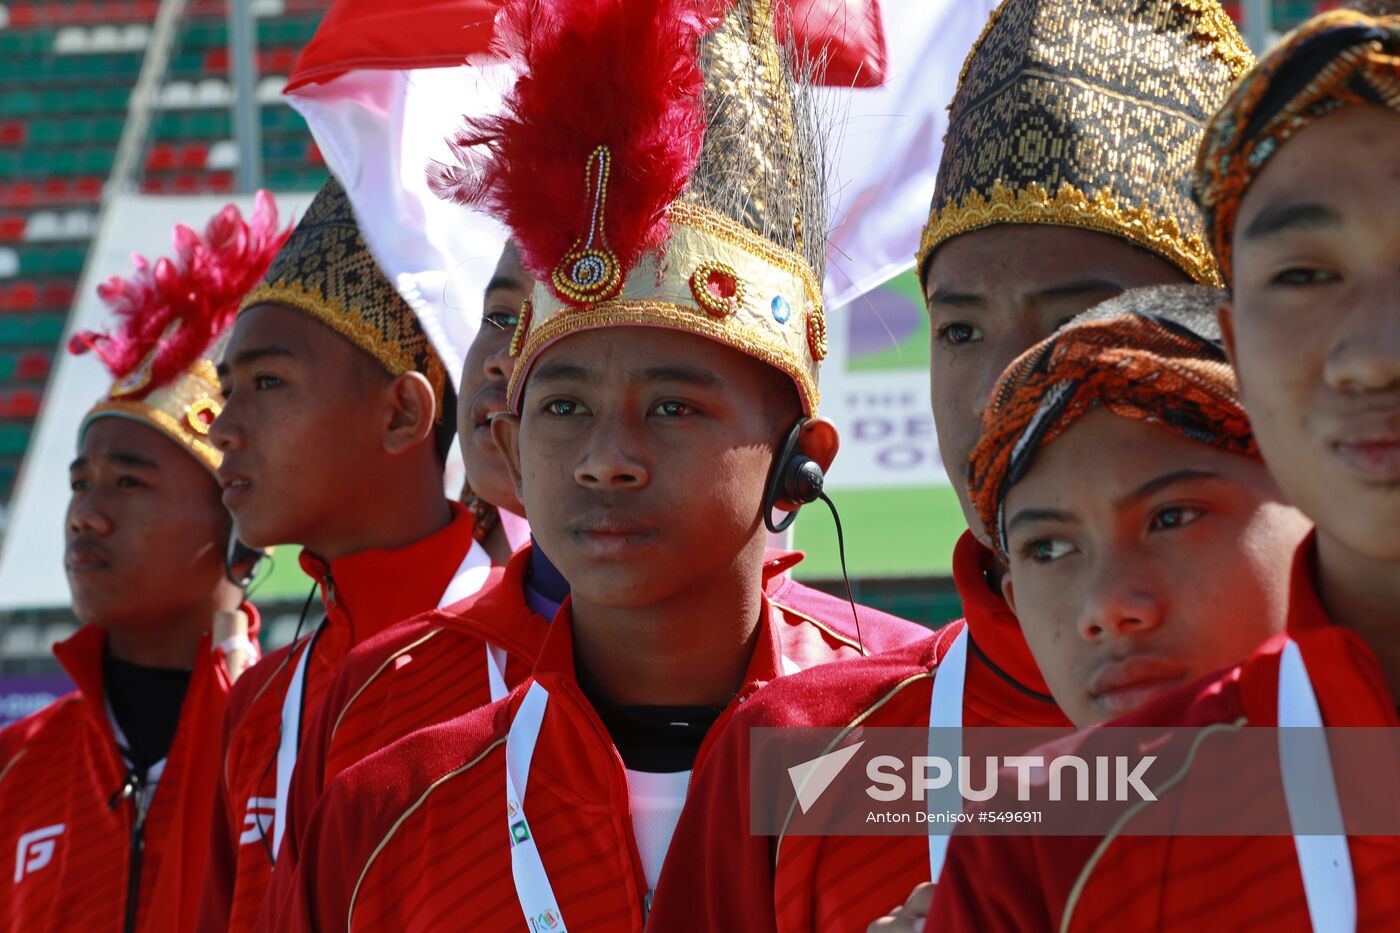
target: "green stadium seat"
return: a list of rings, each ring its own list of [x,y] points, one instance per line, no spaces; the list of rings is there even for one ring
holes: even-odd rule
[[[55,316],[45,316],[31,319],[30,326],[30,338],[32,343],[52,345],[58,342],[63,334],[65,323],[64,318]],[[77,267],[72,271],[79,272],[86,253],[81,250],[68,250],[72,255],[67,257],[70,261],[75,255],[77,260]]]
[[[18,366],[18,355],[8,352],[0,351],[0,382],[7,381],[13,378]]]
[[[0,455],[19,456],[23,454],[29,438],[31,430],[30,426],[22,423],[0,423]]]
[[[0,94],[0,114],[7,116],[29,116],[40,112],[42,107],[41,97],[38,93],[25,89],[13,89]]]
[[[26,319],[15,317],[2,317],[0,321],[0,346],[20,346],[28,343],[29,327]]]

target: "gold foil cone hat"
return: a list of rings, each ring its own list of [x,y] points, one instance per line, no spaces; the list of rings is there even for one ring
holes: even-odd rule
[[[375,358],[392,377],[414,370],[423,374],[432,386],[436,400],[436,418],[441,419],[447,382],[446,371],[415,313],[383,274],[363,238],[347,194],[335,179],[327,181],[271,264],[264,279],[243,301],[239,313],[259,304],[275,304],[298,310],[320,321]]]
[[[998,224],[1046,224],[1076,227],[1118,236],[1170,261],[1199,283],[1219,285],[1219,275],[1206,242],[1203,221],[1191,195],[1192,170],[1205,125],[1253,59],[1232,21],[1215,0],[1006,0],[996,9],[965,63],[953,103],[933,201],[918,256],[921,275],[933,251],[954,236]]]
[[[770,0],[741,0],[710,12],[679,0],[512,1],[496,24],[506,52],[515,54],[522,74],[502,117],[472,122],[452,139],[460,165],[430,167],[430,180],[442,197],[487,208],[508,226],[537,284],[521,315],[511,350],[519,357],[507,394],[516,411],[533,362],[547,347],[575,332],[607,327],[657,327],[694,333],[745,353],[791,376],[808,414],[818,408],[817,368],[827,349],[821,281],[826,243],[821,145],[807,97],[806,70],[776,40]],[[493,155],[484,170],[473,165],[472,146],[485,146]]]

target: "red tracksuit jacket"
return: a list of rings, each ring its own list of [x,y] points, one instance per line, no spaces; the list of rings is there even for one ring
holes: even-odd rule
[[[308,829],[291,895],[276,917],[277,929],[425,930],[429,929],[528,930],[513,885],[505,806],[504,745],[509,725],[527,689],[537,680],[551,695],[531,767],[527,797],[532,831],[542,844],[544,862],[569,928],[580,930],[641,930],[645,885],[629,813],[629,791],[623,765],[603,725],[577,685],[573,663],[572,621],[567,602],[549,628],[533,673],[507,699],[414,734],[343,772],[328,788]],[[859,656],[855,644],[802,616],[765,601],[758,639],[743,686],[701,744],[693,770],[700,773],[724,724],[759,686],[782,675],[784,657],[801,668]]]
[[[276,790],[276,764],[283,701],[298,662],[312,637],[308,634],[293,644],[270,654],[241,676],[232,694],[224,724],[222,765],[219,771],[211,842],[198,925],[201,931],[251,930],[262,906],[271,873],[272,805]],[[366,550],[327,564],[303,551],[302,568],[320,584],[326,619],[307,666],[302,713],[303,731],[315,718],[339,668],[351,648],[399,622],[434,608],[472,545],[472,519],[465,509],[453,502],[453,518],[445,528],[417,542],[395,550]],[[306,627],[314,628],[315,616]]]
[[[201,885],[219,760],[218,732],[232,685],[219,650],[204,636],[164,767],[154,790],[121,794],[128,775],[108,712],[102,671],[107,632],[86,625],[53,649],[78,690],[0,732],[0,851],[6,854],[0,873],[0,928],[12,931],[68,930],[96,933],[129,929],[163,933],[193,928]],[[259,624],[255,608],[245,604],[254,640]],[[144,796],[145,817],[138,817],[138,798]]]
[[[528,545],[513,555],[500,578],[475,596],[453,606],[395,626],[354,649],[346,659],[315,721],[305,735],[293,781],[288,831],[265,905],[270,917],[283,901],[300,857],[299,841],[325,785],[347,767],[418,729],[461,715],[490,702],[485,644],[477,633],[488,618],[497,640],[492,643],[506,652],[505,686],[514,687],[531,671],[549,622],[533,613],[526,602],[524,591],[531,550]],[[835,633],[842,641],[856,640],[849,602],[795,582],[785,573],[802,560],[800,552],[771,552],[764,566],[764,589],[775,604]],[[861,606],[862,634],[867,652],[884,650],[927,638],[925,627]]]
[[[1008,604],[986,584],[983,573],[994,558],[969,532],[960,539],[954,552],[954,576],[967,616],[919,643],[859,661],[817,669],[773,683],[752,699],[717,745],[705,772],[697,775],[691,793],[658,884],[650,929],[708,931],[864,931],[868,924],[903,902],[917,884],[930,881],[929,845],[923,836],[766,837],[750,835],[748,729],[755,727],[844,727],[858,720],[868,727],[928,727],[933,682],[939,663],[965,625],[976,650],[969,650],[962,713],[964,726],[1066,727],[1070,724],[1051,699]]]
[[[1287,931],[1311,929],[1294,840],[1288,836],[1132,836],[1128,827],[1105,843],[1105,837],[954,836],[927,928],[940,931],[1038,930],[1199,931],[1258,929]],[[1397,727],[1400,719],[1375,656],[1361,638],[1330,621],[1317,596],[1314,572],[1315,543],[1310,537],[1297,552],[1292,573],[1288,634],[1298,645],[1326,726]],[[1167,695],[1109,726],[1197,726],[1244,721],[1244,726],[1277,726],[1280,655],[1287,638],[1280,636],[1264,644],[1243,664]],[[1400,837],[1350,837],[1349,842],[1358,908],[1357,930],[1400,930]]]

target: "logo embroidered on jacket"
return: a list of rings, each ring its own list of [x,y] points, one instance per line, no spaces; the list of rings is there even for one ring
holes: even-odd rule
[[[271,797],[253,797],[249,799],[243,823],[243,829],[239,841],[240,845],[259,843],[265,839],[271,839],[276,807],[276,799]]]
[[[66,824],[55,824],[23,834],[19,837],[16,851],[14,880],[17,884],[26,874],[31,874],[45,867],[51,862],[56,849],[56,837],[65,832]]]

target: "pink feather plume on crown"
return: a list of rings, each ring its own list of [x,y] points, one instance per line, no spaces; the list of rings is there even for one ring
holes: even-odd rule
[[[507,0],[496,21],[496,46],[521,72],[499,115],[469,120],[448,142],[458,164],[432,163],[428,170],[430,188],[443,199],[485,209],[510,229],[526,267],[543,282],[579,238],[587,233],[593,206],[585,171],[590,156],[599,145],[609,147],[611,163],[601,238],[616,256],[624,277],[643,253],[661,246],[668,236],[667,208],[681,193],[699,160],[705,131],[699,39],[717,24],[721,9],[713,0]]]
[[[73,335],[67,347],[72,354],[96,353],[116,379],[125,376],[156,348],[150,378],[141,395],[165,385],[198,360],[234,321],[241,299],[256,285],[291,232],[291,226],[278,230],[278,209],[270,192],[258,191],[251,220],[245,221],[235,204],[227,205],[209,221],[203,236],[184,224],[176,225],[173,236],[174,258],[159,258],[153,266],[144,256],[134,255],[135,272],[127,278],[113,276],[97,287],[99,295],[118,319],[113,332],[84,331]],[[167,335],[167,329],[177,320],[180,325]]]

